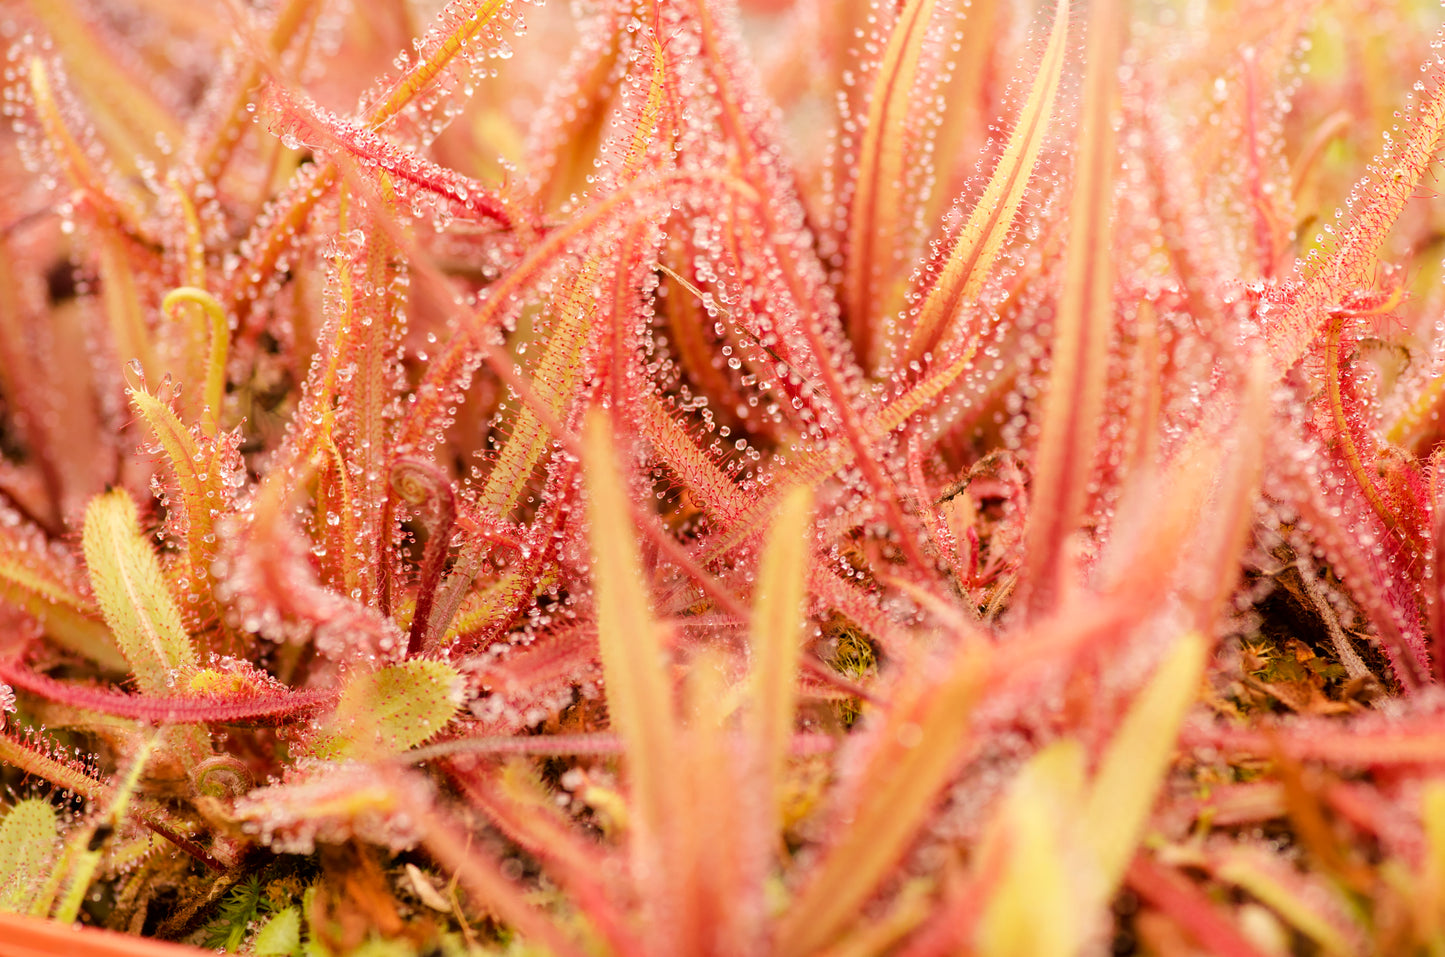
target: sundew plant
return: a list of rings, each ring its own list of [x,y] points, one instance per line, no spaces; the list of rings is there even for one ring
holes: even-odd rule
[[[971,0],[0,0],[0,761],[0,934],[17,945],[122,953],[116,936],[68,937],[76,921],[138,936],[124,953],[173,952],[161,939],[256,955],[617,957],[1147,954],[1445,955],[1445,202],[1435,195],[1445,121],[1445,36],[1440,9],[1406,0]]]

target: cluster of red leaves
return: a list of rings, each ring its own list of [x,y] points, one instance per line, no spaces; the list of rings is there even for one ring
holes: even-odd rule
[[[1443,39],[1415,5],[1026,3],[605,0],[564,9],[503,0],[454,0],[424,15],[414,3],[8,0],[0,10],[5,57],[0,222],[0,680],[19,697],[0,747],[13,787],[38,778],[81,800],[31,912],[72,918],[96,873],[112,891],[89,919],[164,938],[192,936],[223,892],[248,876],[313,883],[296,918],[324,951],[489,945],[513,932],[553,954],[1075,953],[1112,944],[1155,955],[1445,952],[1445,666],[1444,325],[1433,179],[1445,118]],[[415,860],[467,892],[445,902]]]

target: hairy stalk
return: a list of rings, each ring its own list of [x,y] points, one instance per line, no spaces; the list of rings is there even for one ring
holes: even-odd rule
[[[336,693],[327,691],[261,692],[239,696],[231,700],[208,696],[174,697],[130,694],[92,686],[65,683],[31,670],[20,659],[0,659],[0,679],[20,690],[81,710],[129,718],[156,724],[181,723],[281,725],[302,720],[334,699]]]

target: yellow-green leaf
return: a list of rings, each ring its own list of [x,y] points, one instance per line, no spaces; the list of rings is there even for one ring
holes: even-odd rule
[[[955,768],[970,728],[969,717],[988,668],[972,648],[965,648],[944,666],[942,675],[931,681],[920,680],[900,691],[873,732],[875,743],[868,762],[857,779],[868,783],[860,793],[848,824],[784,918],[778,933],[778,954],[808,955],[833,942],[859,915],[860,909],[907,850]]]
[[[293,957],[302,953],[301,934],[301,913],[299,908],[293,905],[272,916],[257,932],[252,945],[252,953],[258,957]]]
[[[356,670],[349,677],[333,713],[311,749],[318,756],[334,759],[357,759],[398,754],[426,741],[450,721],[460,704],[462,688],[458,673],[446,663],[430,659],[414,659],[372,671]]]
[[[604,413],[595,410],[587,416],[584,434],[588,507],[598,611],[599,640],[610,718],[624,742],[630,778],[639,815],[656,826],[665,807],[654,804],[668,788],[663,784],[674,749],[675,716],[665,654],[649,604],[626,493],[614,459],[611,430]]]
[[[46,546],[38,530],[18,524],[12,527],[0,526],[0,601],[22,608],[40,621],[47,633],[61,646],[89,658],[106,669],[121,670],[127,665],[101,621],[99,610],[76,589],[71,568]]]
[[[1320,952],[1336,957],[1360,952],[1334,923],[1321,914],[1319,898],[1302,892],[1300,887],[1290,885],[1274,872],[1276,863],[1262,853],[1245,850],[1237,850],[1229,854],[1213,871],[1215,878],[1235,885],[1259,900],[1317,945]]]
[[[599,646],[610,718],[623,743],[630,794],[635,853],[657,893],[662,893],[666,883],[667,855],[672,827],[682,830],[685,825],[678,817],[687,813],[675,774],[677,727],[668,661],[648,599],[629,504],[615,458],[611,429],[605,411],[591,410],[585,421],[583,438],[588,520],[594,564]]]
[[[133,51],[118,50],[113,35],[103,35],[91,23],[98,22],[84,5],[62,0],[33,0],[23,6],[40,21],[61,55],[74,86],[118,170],[127,173],[164,155],[162,141],[178,148],[185,139],[185,129],[171,105],[154,96],[153,85],[133,78],[125,63],[133,57]]]
[[[1130,709],[1104,755],[1095,776],[1085,808],[1085,829],[1098,861],[1103,882],[1102,899],[1107,899],[1118,885],[1138,843],[1169,764],[1178,731],[1190,706],[1195,702],[1206,659],[1207,644],[1202,636],[1192,632],[1179,641]]]
[[[167,692],[175,678],[187,678],[198,666],[198,659],[182,623],[180,612],[167,587],[157,556],[139,527],[137,509],[129,495],[120,489],[93,498],[86,510],[83,533],[83,549],[92,587],[105,617],[143,692],[158,694]]]
[[[1000,873],[979,925],[978,953],[984,957],[1063,957],[1078,952],[1085,938],[1087,916],[1078,884],[1071,872],[1071,856],[1076,856],[1076,807],[1083,789],[1083,751],[1075,741],[1062,741],[1044,750],[1030,760],[1011,787],[986,838],[981,859],[999,861]]]
[[[1445,781],[1436,779],[1427,783],[1422,790],[1421,800],[1422,810],[1421,817],[1426,840],[1426,847],[1423,859],[1417,912],[1422,936],[1431,942],[1431,954],[1445,953]]]
[[[812,489],[802,486],[788,493],[769,533],[758,576],[760,584],[753,611],[752,632],[752,662],[749,677],[750,719],[755,727],[751,738],[764,751],[762,764],[766,770],[766,794],[776,808],[794,719],[796,673],[802,646],[801,628],[804,622],[804,604],[810,547],[809,520],[812,504]]]
[[[27,912],[53,866],[60,847],[56,815],[49,803],[39,799],[28,799],[19,802],[7,813],[0,827],[0,911],[15,913]]]

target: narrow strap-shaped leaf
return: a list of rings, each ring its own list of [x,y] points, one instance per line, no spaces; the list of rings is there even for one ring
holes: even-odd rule
[[[685,483],[703,509],[729,527],[743,523],[757,499],[749,495],[735,483],[709,455],[697,445],[676,417],[655,393],[648,392],[640,403],[638,425],[665,465]],[[776,504],[770,495],[766,500],[770,508]]]
[[[40,621],[48,634],[63,647],[82,655],[108,669],[124,671],[128,666],[101,621],[99,608],[79,591],[74,573],[57,553],[48,548],[38,530],[0,522],[0,601],[22,608]]]
[[[910,106],[924,39],[936,0],[906,0],[894,25],[875,74],[859,151],[859,165],[849,216],[848,254],[845,283],[845,305],[850,335],[866,367],[876,363],[876,327],[884,320],[890,298],[886,286],[895,277],[887,275],[903,226],[905,153],[913,116]]]
[[[89,801],[96,801],[110,794],[110,785],[96,779],[73,758],[61,757],[51,751],[49,741],[32,737],[22,740],[12,736],[9,732],[0,732],[0,761],[7,765],[20,769],[26,774],[41,778]]]
[[[1096,772],[1084,807],[1085,833],[1099,864],[1101,883],[1096,903],[1102,906],[1115,892],[1139,841],[1169,764],[1183,719],[1197,697],[1208,646],[1202,635],[1191,632],[1179,640],[1131,707],[1105,753]]]
[[[795,454],[784,471],[773,478],[771,494],[748,496],[697,448],[660,405],[653,403],[648,406],[642,427],[670,467],[695,491],[701,494],[703,506],[725,525],[708,543],[701,563],[710,564],[753,537],[790,488],[815,485],[854,461],[853,446],[832,442],[812,451]],[[932,404],[970,365],[973,349],[930,371],[924,377],[863,421],[862,430],[870,443],[876,443]]]
[[[68,707],[156,723],[242,723],[267,725],[299,720],[335,698],[332,692],[304,691],[296,692],[263,690],[229,696],[193,695],[184,697],[129,694],[88,685],[64,683],[31,670],[15,659],[0,659],[0,678],[17,689],[63,703]],[[193,686],[216,672],[200,671],[191,682]]]
[[[1083,789],[1084,754],[1077,742],[1065,739],[1043,750],[1025,765],[1006,795],[981,852],[981,871],[995,866],[1000,874],[979,922],[979,953],[1015,957],[1068,957],[1081,951],[1090,918],[1083,905],[1082,881],[1070,874],[1070,852],[1074,847],[1073,811]]]
[[[606,126],[606,115],[622,72],[618,64],[622,39],[628,36],[625,26],[639,13],[637,0],[609,0],[599,5],[590,31],[573,46],[568,62],[560,67],[536,112],[550,121],[530,125],[522,168],[528,170],[536,183],[536,195],[545,208],[553,209],[588,188],[588,177],[596,174],[592,162]]]
[[[1432,715],[1427,719],[1386,723],[1361,721],[1352,727],[1342,727],[1337,719],[1305,718],[1286,729],[1280,725],[1266,726],[1258,730],[1212,729],[1208,730],[1190,729],[1187,744],[1217,748],[1230,755],[1248,754],[1264,757],[1283,753],[1296,760],[1316,761],[1347,767],[1382,767],[1417,764],[1438,767],[1445,763],[1445,724]]]
[[[809,523],[813,492],[808,486],[792,489],[782,503],[768,537],[758,574],[759,590],[754,603],[751,638],[752,659],[748,682],[749,712],[754,731],[749,736],[762,751],[760,764],[765,773],[761,790],[775,812],[781,792],[784,768],[793,729],[798,664],[802,651],[802,626],[805,620],[805,593],[811,547]]]
[[[119,231],[110,227],[100,230],[100,269],[104,307],[117,356],[126,363],[139,362],[143,375],[155,377],[160,372],[155,345],[142,308],[137,276],[137,261],[138,247]]]
[[[1054,321],[1049,382],[1043,405],[1041,432],[1034,456],[1034,484],[1025,547],[1025,602],[1034,615],[1052,610],[1060,589],[1061,562],[1067,538],[1078,528],[1087,500],[1107,376],[1107,350],[1112,326],[1114,273],[1111,224],[1115,154],[1112,118],[1119,57],[1122,12],[1115,0],[1101,0],[1090,7],[1082,121],[1076,146],[1077,160],[1063,285]]]
[[[48,741],[33,739],[23,741],[0,730],[0,762],[22,769],[25,773],[42,778],[93,803],[109,798],[113,792],[112,784],[97,780],[76,760],[56,757]],[[169,812],[158,805],[143,803],[137,816],[145,826],[214,869],[219,871],[220,865],[207,853],[186,836],[191,826],[175,822]]]
[[[1340,456],[1357,489],[1389,535],[1398,536],[1414,557],[1423,558],[1426,550],[1423,529],[1416,527],[1402,511],[1399,502],[1392,502],[1375,465],[1380,450],[1375,434],[1369,429],[1358,429],[1348,408],[1341,364],[1345,320],[1356,318],[1352,311],[1332,310],[1324,331],[1325,389],[1334,431],[1333,437]],[[1402,293],[1398,292],[1372,312],[1387,313],[1392,310]]]
[[[541,952],[561,957],[582,957],[595,952],[592,948],[583,948],[564,935],[555,918],[533,903],[530,895],[512,879],[506,876],[501,862],[491,850],[472,841],[469,834],[425,804],[413,811],[425,846],[435,860],[448,871],[454,873],[469,895],[500,916],[507,926],[515,927],[525,941],[535,945]]]
[[[87,893],[98,872],[105,840],[100,831],[103,824],[112,832],[125,820],[146,765],[154,753],[165,730],[148,735],[136,753],[132,755],[124,774],[118,775],[107,797],[107,806],[100,816],[71,832],[59,869],[66,871],[65,888],[51,916],[59,923],[68,924],[76,922]]]
[[[1151,860],[1145,855],[1138,855],[1131,865],[1128,878],[1129,887],[1151,906],[1189,932],[1208,953],[1222,957],[1265,957],[1265,952],[1246,936],[1235,922],[1233,912],[1212,899],[1192,881],[1174,869]]]
[[[617,953],[637,953],[641,950],[633,930],[629,928],[604,876],[608,866],[617,864],[604,846],[580,836],[538,779],[530,765],[515,759],[496,769],[476,766],[475,762],[448,762],[447,768],[467,796],[508,838],[539,858],[555,881],[565,888]]]
[[[642,820],[654,827],[667,807],[664,797],[668,792],[666,763],[670,760],[675,720],[666,657],[649,604],[626,492],[618,470],[610,426],[599,411],[588,413],[583,436],[589,523],[598,611],[598,634],[611,720],[627,747],[630,778]]]
[[[72,131],[68,128],[45,64],[38,56],[29,60],[29,80],[39,121],[73,187],[85,199],[81,206],[97,225],[102,299],[116,350],[123,361],[138,360],[146,373],[158,373],[153,345],[142,312],[135,274],[135,261],[141,252],[130,236],[141,232],[142,213],[133,197],[114,195],[119,185],[115,178],[103,176]]]
[[[1445,783],[1436,777],[1425,785],[1420,796],[1421,818],[1425,839],[1425,853],[1421,864],[1422,916],[1422,937],[1445,946]]]
[[[1292,293],[1282,310],[1274,309],[1265,334],[1275,380],[1282,379],[1316,340],[1323,323],[1347,295],[1372,284],[1377,249],[1386,240],[1423,177],[1433,168],[1437,157],[1437,147],[1445,129],[1445,68],[1437,61],[1431,64],[1430,89],[1417,95],[1415,107],[1406,115],[1400,135],[1392,135],[1371,168],[1376,171],[1354,197],[1353,212],[1334,249],[1313,267],[1303,287]],[[1444,29],[1436,36],[1436,44],[1445,33]]]
[[[96,20],[84,5],[67,0],[31,0],[23,5],[41,21],[61,55],[87,105],[92,119],[110,152],[129,174],[139,160],[160,159],[162,139],[175,149],[184,142],[184,129],[173,108],[154,96],[147,83],[134,79],[115,55],[120,34],[97,36]]]
[[[552,416],[562,417],[585,379],[581,357],[588,342],[594,335],[601,304],[594,287],[609,274],[601,254],[593,253],[565,278],[549,309],[555,319],[531,382],[537,397],[548,403]],[[516,506],[536,464],[543,458],[549,433],[531,406],[522,406],[514,421],[513,431],[490,474],[480,501],[504,520]],[[654,41],[649,90],[641,106],[626,116],[623,131],[612,141],[607,152],[621,154],[622,160],[616,175],[621,185],[633,181],[642,170],[661,116],[666,73],[661,47]],[[646,261],[645,256],[621,257],[614,271],[631,273],[625,262]],[[628,301],[614,298],[612,308],[616,313],[630,312]],[[630,276],[617,276],[624,295],[631,293]],[[630,315],[618,315],[614,324],[621,326],[631,319]],[[639,241],[631,235],[622,242],[629,244]]]
[[[438,77],[459,57],[473,57],[487,45],[480,42],[500,13],[509,6],[509,0],[453,0],[438,15],[434,25],[424,38],[416,60],[385,87],[362,113],[361,122],[374,132],[392,121],[436,83]],[[334,162],[305,167],[289,182],[286,191],[244,246],[253,252],[232,274],[232,283],[226,294],[227,311],[239,320],[245,316],[257,298],[264,283],[270,281],[279,258],[293,245],[318,202],[340,181],[341,168]]]
[[[512,215],[503,196],[479,181],[427,159],[415,151],[395,144],[363,123],[327,114],[308,99],[285,89],[272,88],[269,95],[274,107],[281,115],[280,125],[304,142],[320,147],[334,157],[339,153],[351,154],[353,160],[432,196],[458,217],[473,220],[487,219],[505,227],[512,226]]]
[[[592,329],[598,306],[593,287],[603,266],[598,256],[589,256],[576,271],[566,278],[550,309],[555,317],[542,355],[532,379],[533,388],[553,416],[562,416],[583,380],[581,356]],[[511,433],[489,473],[479,503],[504,521],[510,516],[547,447],[549,436],[537,413],[528,406],[522,406],[513,420]]]
[[[872,732],[872,753],[858,780],[868,782],[848,817],[849,822],[784,917],[778,931],[776,952],[784,957],[812,954],[835,940],[858,915],[860,909],[904,853],[955,768],[970,727],[969,717],[987,671],[986,663],[969,650],[955,656],[935,682],[917,682],[892,703]]]
[[[945,338],[961,307],[978,296],[1006,239],[1021,203],[1050,126],[1054,103],[1066,59],[1069,12],[1068,0],[1057,0],[1050,37],[1032,87],[994,172],[963,227],[959,231],[937,278],[929,288],[910,333],[901,366],[916,361]]]
[[[270,204],[270,215],[262,216],[241,246],[250,253],[230,274],[224,301],[226,311],[240,322],[244,321],[252,307],[262,298],[265,285],[273,280],[278,262],[305,231],[306,224],[315,207],[340,179],[340,170],[334,162],[320,165],[306,164],[293,176],[280,196]]]
[[[142,690],[150,694],[165,694],[177,677],[184,678],[198,668],[198,659],[182,623],[180,612],[168,588],[155,552],[139,528],[136,505],[124,490],[114,490],[92,500],[84,517],[83,548],[91,583],[103,613]]]
[[[488,289],[485,300],[458,324],[457,334],[430,364],[415,391],[417,398],[408,410],[398,430],[397,448],[403,452],[420,446],[449,418],[448,405],[457,399],[460,383],[476,363],[476,355],[485,336],[516,310],[527,289],[548,273],[562,257],[621,223],[642,222],[653,216],[664,217],[677,203],[696,201],[701,192],[728,193],[751,204],[758,196],[748,185],[733,176],[708,172],[676,171],[641,178],[596,201],[567,223],[547,234],[510,270]]]
[[[226,78],[227,94],[213,124],[206,127],[206,140],[196,151],[197,167],[205,177],[216,179],[220,177],[242,139],[242,130],[252,123],[252,113],[245,108],[255,102],[252,98],[263,74],[263,64],[256,57],[239,64],[235,73]],[[318,0],[286,0],[276,9],[265,49],[271,56],[278,57],[288,49],[298,36],[306,36],[324,4]]]
[[[1321,906],[1322,901],[1329,901],[1327,888],[1304,879],[1277,859],[1251,847],[1224,855],[1211,869],[1215,878],[1238,886],[1273,910],[1318,947],[1318,951],[1331,957],[1344,957],[1362,953],[1362,933],[1348,934],[1342,915],[1328,913],[1344,902],[1338,900]]]
[[[626,771],[634,814],[633,843],[636,867],[644,868],[643,884],[662,894],[660,901],[679,888],[667,888],[669,871],[683,862],[668,861],[671,828],[685,828],[687,814],[673,764],[679,735],[667,656],[649,602],[627,495],[618,466],[610,425],[604,412],[592,409],[586,417],[583,434],[584,470],[598,620],[598,640],[610,720],[625,745]]]
[[[159,443],[174,476],[181,500],[170,504],[179,508],[184,517],[183,528],[186,557],[193,586],[200,590],[209,577],[216,553],[215,515],[219,514],[227,496],[223,484],[223,464],[207,449],[203,450],[190,430],[183,425],[170,406],[149,392],[137,382],[129,390],[132,403]]]
[[[48,69],[40,57],[32,57],[29,63],[29,81],[37,117],[72,186],[83,193],[96,214],[108,225],[121,224],[136,230],[141,216],[131,196],[118,197],[111,194],[113,183],[102,176],[87,152],[67,125],[64,114],[57,100]]]
[[[458,55],[465,56],[469,47],[476,47],[476,41],[500,13],[510,5],[508,0],[454,0],[438,16],[436,26],[427,35],[417,61],[391,84],[379,100],[365,111],[365,120],[372,129],[378,129],[390,121],[428,89]]]
[[[1190,557],[1202,586],[1197,592],[1195,626],[1201,630],[1210,627],[1224,608],[1242,571],[1237,557],[1243,553],[1254,525],[1254,503],[1260,492],[1261,477],[1264,467],[1270,408],[1268,397],[1268,370],[1262,355],[1256,355],[1245,370],[1245,381],[1239,399],[1230,452],[1213,493],[1214,506],[1207,511],[1216,521],[1201,550]]]

